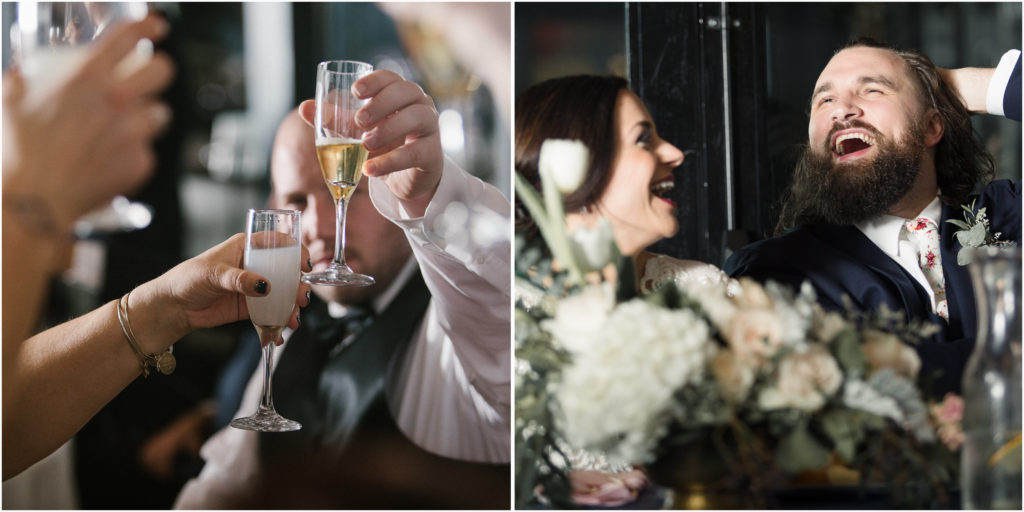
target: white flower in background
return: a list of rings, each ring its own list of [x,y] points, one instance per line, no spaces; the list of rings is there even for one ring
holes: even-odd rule
[[[615,305],[615,291],[612,283],[604,283],[585,287],[580,293],[567,297],[557,302],[553,318],[541,322],[541,327],[552,335],[555,342],[571,352],[584,352],[589,350],[602,327],[602,319],[607,318]]]
[[[783,326],[775,312],[767,309],[740,309],[723,325],[719,326],[721,334],[738,360],[743,364],[751,366],[763,366],[767,360],[776,354],[782,345]]]
[[[765,309],[773,307],[773,300],[759,283],[753,279],[748,277],[741,277],[738,281],[741,288],[741,293],[734,298],[734,302],[739,306],[743,308],[760,308]]]
[[[560,422],[567,441],[574,446],[605,452],[614,460],[625,462],[646,462],[652,459],[654,446],[666,434],[676,406],[674,391],[705,378],[705,369],[718,348],[710,342],[707,324],[690,310],[669,310],[635,299],[617,307],[604,322],[594,321],[602,316],[593,312],[584,316],[597,325],[593,336],[583,351],[575,353],[573,364],[566,369],[555,392],[561,411]]]
[[[812,287],[806,281],[801,288],[801,294],[794,296],[787,287],[771,281],[765,284],[765,293],[771,298],[773,305],[773,310],[778,317],[781,327],[781,336],[783,345],[802,351],[807,345],[807,334],[810,327],[816,301]]]
[[[825,342],[831,342],[843,329],[847,327],[847,323],[843,316],[838,313],[825,311],[820,305],[816,304],[813,306],[814,312],[812,323],[812,332],[818,340]]]
[[[843,403],[848,407],[895,420],[899,423],[904,423],[904,415],[897,402],[892,398],[882,394],[865,382],[859,379],[848,379],[844,386]]]
[[[914,349],[903,342],[895,335],[873,329],[865,329],[863,333],[863,342],[862,347],[870,369],[873,372],[888,368],[910,379],[916,379],[921,365],[919,357]]]
[[[812,345],[806,351],[788,354],[779,364],[775,384],[762,389],[758,397],[759,406],[763,409],[774,409],[790,407],[810,412],[820,409],[826,402],[827,398],[838,390],[842,382],[842,374],[836,362],[827,349],[819,345]]]
[[[720,330],[727,326],[739,309],[734,301],[727,294],[727,284],[718,282],[700,286],[690,286],[686,288],[686,293],[699,302],[701,307],[716,328]]]
[[[752,367],[739,361],[734,355],[732,351],[722,350],[717,353],[711,363],[711,369],[721,396],[727,401],[733,403],[741,403],[746,397],[755,379],[755,372]]]
[[[615,241],[611,223],[603,217],[599,217],[596,225],[589,227],[580,227],[569,234],[570,245],[574,257],[582,272],[600,271],[610,262],[615,254]]]
[[[557,139],[547,139],[542,143],[539,156],[538,167],[541,177],[550,176],[557,190],[564,195],[574,192],[582,183],[585,177],[589,158],[589,150],[583,143],[575,140]]]

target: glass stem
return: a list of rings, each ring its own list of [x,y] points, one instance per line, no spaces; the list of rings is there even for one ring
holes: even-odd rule
[[[347,199],[342,198],[335,199],[336,207],[336,233],[334,251],[334,257],[332,266],[338,266],[347,268],[344,255],[346,230]]]
[[[267,410],[272,412],[274,410],[272,394],[273,351],[283,328],[269,327],[262,327],[256,326],[263,351],[262,357],[263,371],[263,386],[259,409],[261,411]]]
[[[260,408],[267,410],[274,410],[272,395],[272,388],[271,384],[272,380],[273,356],[273,351],[276,344],[270,343],[263,347],[263,385]]]

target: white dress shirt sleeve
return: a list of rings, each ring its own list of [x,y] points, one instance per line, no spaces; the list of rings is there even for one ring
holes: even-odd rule
[[[1003,54],[990,80],[986,96],[986,109],[989,114],[1001,116],[1005,116],[1003,105],[1003,100],[1011,74],[1021,53],[1020,50],[1012,49]]]
[[[370,196],[379,212],[404,230],[432,297],[424,322],[414,339],[404,362],[389,383],[389,399],[399,427],[419,446],[444,456],[480,462],[506,462],[510,461],[511,357],[511,244],[510,203],[497,189],[460,169],[454,162],[446,159],[440,183],[423,217],[411,218],[381,179],[369,180]]]

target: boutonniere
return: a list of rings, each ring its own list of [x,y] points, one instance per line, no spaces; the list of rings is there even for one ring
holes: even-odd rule
[[[950,219],[946,221],[960,228],[953,236],[959,241],[962,247],[957,255],[957,263],[962,266],[967,265],[971,260],[970,254],[973,249],[990,246],[997,247],[1007,247],[1015,245],[1012,241],[1000,240],[1001,232],[992,233],[986,213],[986,208],[981,208],[974,212],[975,200],[969,205],[960,205],[965,212],[963,220]]]

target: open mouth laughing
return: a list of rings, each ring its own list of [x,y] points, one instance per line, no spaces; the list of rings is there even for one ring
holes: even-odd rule
[[[651,192],[653,195],[675,207],[676,203],[668,197],[670,193],[674,188],[674,179],[670,176],[656,181],[650,187]]]
[[[834,134],[830,146],[833,153],[839,160],[843,160],[865,155],[868,150],[876,145],[876,140],[874,136],[864,131],[858,130],[848,130]]]

